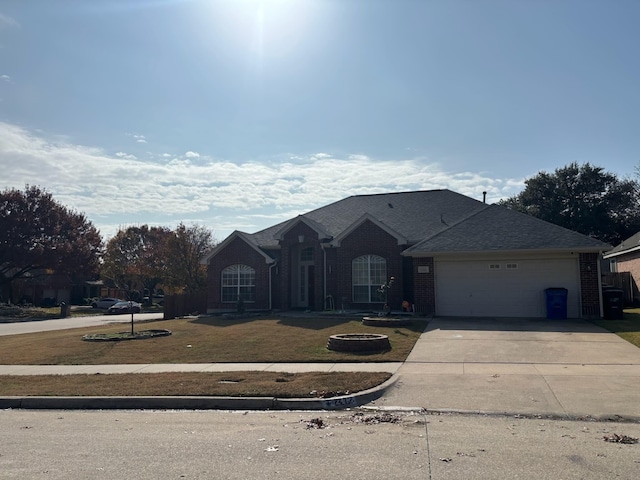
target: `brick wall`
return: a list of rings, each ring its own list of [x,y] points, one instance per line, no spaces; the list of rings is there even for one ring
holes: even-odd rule
[[[581,253],[579,256],[579,264],[581,293],[582,317],[600,317],[600,298],[598,272],[598,267],[599,255],[596,253]]]
[[[245,310],[264,310],[269,308],[269,266],[263,256],[240,238],[235,238],[232,242],[210,260],[208,267],[207,299],[207,311],[229,310],[234,311],[236,307],[235,303],[221,303],[221,274],[222,270],[232,265],[239,264],[247,265],[255,269],[256,297],[255,302],[245,302]]]
[[[338,308],[344,302],[344,308],[351,309],[379,309],[383,306],[379,303],[369,304],[354,304],[352,296],[352,261],[356,258],[363,255],[377,255],[386,259],[387,265],[387,277],[395,276],[395,282],[389,293],[389,304],[392,310],[400,310],[403,299],[404,286],[403,281],[403,266],[401,253],[404,247],[398,245],[397,239],[392,236],[370,221],[366,221],[341,242],[335,256],[335,267],[336,275],[334,283],[338,298],[336,298]]]
[[[434,262],[433,257],[417,257],[412,259],[413,263],[412,273],[413,279],[414,304],[416,312],[430,315],[435,313],[435,285]]]
[[[631,292],[629,296],[631,297],[629,304],[637,304],[640,299],[640,293],[638,287],[640,284],[640,252],[631,252],[631,253],[619,256],[616,262],[617,268],[617,272],[621,273],[628,272],[631,277]]]
[[[280,283],[279,287],[281,296],[281,308],[288,309],[295,306],[292,297],[292,286],[293,273],[292,269],[297,265],[297,259],[302,249],[312,247],[314,252],[313,263],[314,261],[313,282],[313,290],[310,295],[309,302],[309,309],[322,310],[324,302],[323,295],[323,256],[317,232],[301,221],[287,232],[280,242],[281,250],[281,256],[279,266],[280,277],[279,279]]]

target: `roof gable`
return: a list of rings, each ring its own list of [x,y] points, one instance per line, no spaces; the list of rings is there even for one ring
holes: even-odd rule
[[[275,260],[267,254],[256,244],[251,235],[237,230],[229,235],[224,241],[217,245],[202,259],[201,264],[208,264],[212,258],[224,251],[225,248],[231,244],[234,240],[239,239],[247,244],[264,258],[267,264],[273,263]]]
[[[369,221],[396,239],[399,245],[403,245],[407,244],[407,239],[399,233],[371,215],[367,213],[354,222],[346,229],[339,234],[331,243],[334,246],[340,246],[340,243],[365,222]]]
[[[304,215],[298,215],[298,216],[284,223],[281,229],[277,231],[274,235],[274,239],[279,241],[283,240],[283,239],[287,232],[288,232],[299,223],[303,223],[313,230],[317,233],[320,239],[330,239],[331,235],[326,231],[322,225],[316,222]]]
[[[640,250],[640,232],[639,232],[625,240],[614,248],[609,251],[605,253],[604,258],[610,258],[619,256],[625,254],[634,252]]]

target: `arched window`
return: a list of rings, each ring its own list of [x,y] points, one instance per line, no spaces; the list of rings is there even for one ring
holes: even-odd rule
[[[247,265],[236,264],[228,267],[223,270],[221,275],[222,285],[222,302],[237,302],[240,297],[245,302],[255,302],[255,270]]]
[[[352,277],[353,303],[375,303],[384,302],[384,296],[378,290],[382,284],[386,283],[386,260],[380,256],[372,255],[366,255],[355,258],[352,262]]]

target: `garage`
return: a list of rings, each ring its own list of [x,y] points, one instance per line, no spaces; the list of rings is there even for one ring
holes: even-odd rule
[[[567,300],[567,314],[569,318],[580,318],[580,284],[578,260],[576,256],[566,256],[555,258],[525,258],[446,260],[435,260],[435,272],[436,316],[511,317],[546,317],[546,305],[545,288],[564,288],[568,289]]]

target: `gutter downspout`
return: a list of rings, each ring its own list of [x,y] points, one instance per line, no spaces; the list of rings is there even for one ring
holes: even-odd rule
[[[323,310],[327,309],[326,308],[327,296],[327,265],[326,252],[325,247],[323,243],[320,243],[321,249],[323,253]]]

